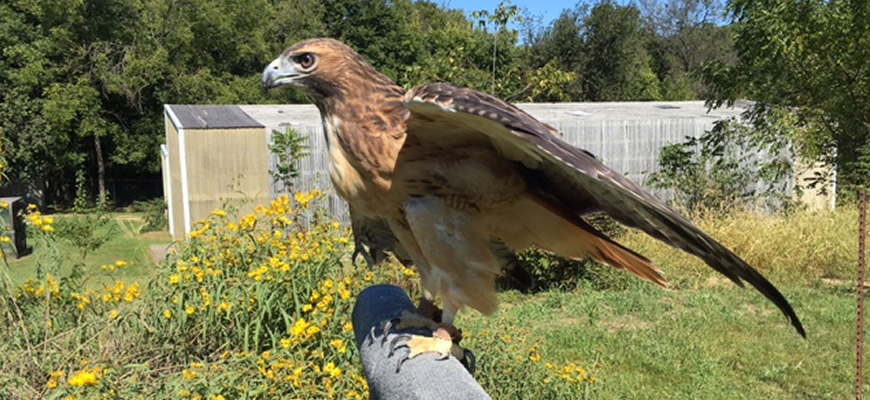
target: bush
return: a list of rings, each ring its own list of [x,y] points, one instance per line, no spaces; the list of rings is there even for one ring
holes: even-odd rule
[[[348,233],[308,207],[318,195],[300,194],[294,200],[284,197],[236,221],[219,209],[202,222],[157,271],[151,284],[117,282],[100,288],[86,287],[81,276],[57,277],[64,256],[48,252],[43,263],[52,270],[16,288],[5,278],[3,290],[3,337],[11,338],[2,344],[0,391],[1,398],[18,398],[74,396],[79,399],[112,398],[271,398],[282,396],[297,398],[361,398],[368,390],[357,366],[349,316],[356,292],[374,277],[355,270],[344,271],[340,259],[348,254]],[[40,229],[43,239],[54,241],[53,229]],[[38,213],[31,219],[44,227],[52,225]],[[126,265],[120,262],[103,269],[112,270]]]
[[[141,232],[163,231],[168,228],[167,206],[163,198],[156,198],[145,201],[136,201],[131,208],[135,211],[144,213],[143,218],[146,224],[142,227]]]

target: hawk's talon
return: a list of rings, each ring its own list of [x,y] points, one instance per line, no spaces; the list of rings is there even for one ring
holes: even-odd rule
[[[444,339],[436,337],[413,335],[407,335],[398,335],[390,341],[389,356],[395,355],[396,350],[402,348],[408,348],[408,353],[399,357],[396,364],[396,372],[399,372],[403,363],[408,360],[426,353],[436,353],[440,361],[448,358],[452,355],[472,374],[476,367],[476,358],[472,352],[459,346],[451,340]]]
[[[352,263],[355,267],[357,264],[357,260],[360,255],[366,262],[369,269],[374,268],[375,264],[375,260],[367,249],[360,245],[355,245],[354,250],[352,254]]]
[[[463,365],[470,374],[473,374],[476,369],[476,357],[471,350],[460,347],[459,348],[463,350],[463,357],[461,358],[457,357],[462,365]]]

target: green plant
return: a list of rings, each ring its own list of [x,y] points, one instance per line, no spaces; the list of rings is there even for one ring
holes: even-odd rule
[[[79,252],[79,257],[76,264],[83,266],[88,254],[100,248],[113,238],[118,232],[118,228],[114,221],[104,212],[100,211],[96,211],[85,215],[72,215],[62,218],[58,218],[54,226],[57,239],[64,241],[75,247]]]
[[[674,204],[685,210],[700,210],[716,212],[725,212],[739,206],[762,205],[783,209],[791,206],[790,199],[785,195],[791,172],[787,140],[761,139],[760,132],[772,129],[746,126],[735,119],[718,120],[713,128],[698,137],[687,137],[685,142],[664,146],[659,157],[659,171],[651,173],[647,179],[647,184],[652,188],[674,190]]]
[[[284,132],[277,130],[273,130],[269,147],[270,152],[278,159],[274,169],[270,169],[270,174],[274,183],[278,183],[283,185],[283,191],[288,192],[292,192],[293,186],[293,180],[299,176],[298,161],[308,155],[306,151],[309,147],[305,144],[309,139],[306,137],[300,137],[297,131],[288,126]]]
[[[161,231],[167,229],[168,225],[167,208],[166,204],[163,198],[156,198],[151,200],[134,202],[132,208],[137,211],[144,213],[143,218],[146,224],[141,228],[141,232]]]
[[[494,399],[509,399],[584,400],[593,398],[592,394],[598,380],[596,375],[599,364],[570,362],[559,363],[549,362],[542,354],[542,348],[538,341],[529,338],[535,334],[523,327],[523,322],[516,318],[510,318],[497,322],[488,319],[477,323],[473,331],[466,332],[462,345],[479,352],[478,369],[474,375],[486,392]]]

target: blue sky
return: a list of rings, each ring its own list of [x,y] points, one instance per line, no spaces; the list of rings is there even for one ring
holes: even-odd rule
[[[536,15],[542,17],[542,23],[546,25],[553,20],[557,18],[563,9],[569,8],[573,8],[577,2],[576,0],[512,0],[510,4],[523,8],[528,9],[532,15]],[[479,10],[487,10],[491,12],[497,8],[501,0],[443,0],[449,8],[456,9],[463,9],[467,12]]]

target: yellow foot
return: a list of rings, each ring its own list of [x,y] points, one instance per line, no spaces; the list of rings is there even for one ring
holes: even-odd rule
[[[408,353],[397,360],[396,370],[398,373],[402,365],[406,360],[414,358],[422,354],[431,353],[437,354],[441,360],[447,359],[451,354],[461,362],[470,373],[473,373],[476,366],[476,359],[471,351],[463,348],[448,338],[437,336],[429,337],[409,334],[396,336],[390,343],[390,356],[392,357],[396,350],[404,347],[408,349]],[[446,332],[442,330],[437,332]]]
[[[404,311],[399,318],[386,322],[383,329],[385,339],[391,330],[400,331],[407,329],[420,328],[432,331],[432,337],[409,334],[402,334],[395,337],[390,344],[390,357],[394,354],[397,349],[408,348],[408,353],[398,359],[396,367],[397,373],[400,369],[402,364],[407,360],[426,353],[434,353],[439,355],[439,359],[446,359],[451,355],[457,358],[471,374],[475,370],[476,360],[472,352],[461,347],[458,343],[461,336],[453,326],[443,326],[427,318],[415,313]]]

